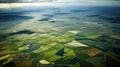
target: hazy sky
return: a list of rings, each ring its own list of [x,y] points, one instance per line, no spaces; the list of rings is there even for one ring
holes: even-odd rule
[[[120,7],[120,0],[0,0],[0,8],[5,8],[9,7],[7,8],[12,7],[22,7],[31,5],[36,6],[52,6],[50,5],[54,6],[61,5],[61,6],[70,5],[119,5]]]
[[[54,2],[52,1],[57,2],[90,2],[91,1],[98,2],[102,1],[107,2],[113,1],[117,2],[120,1],[120,0],[0,0],[1,4],[3,2],[9,2],[7,3],[12,2]]]
[[[85,2],[90,1],[99,1],[97,2],[101,1],[105,1],[103,2],[108,1],[120,1],[120,0],[57,0],[55,1],[64,2],[78,2],[85,1],[83,2],[87,1]]]

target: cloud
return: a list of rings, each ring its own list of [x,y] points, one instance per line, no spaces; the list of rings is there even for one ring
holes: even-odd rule
[[[120,4],[120,1],[118,0],[0,0],[1,5],[0,3],[0,8],[9,7],[11,5],[12,6],[16,6],[20,7],[18,6],[31,5],[35,5],[40,6],[38,5],[42,6],[46,6],[53,5],[51,6],[63,5],[61,6],[65,5],[120,5],[119,2]],[[11,4],[9,5],[8,3],[21,3],[19,4]]]
[[[25,3],[29,2],[27,3],[32,2],[30,3],[35,2],[52,2],[54,0],[0,0],[0,3]]]
[[[120,2],[120,0],[0,0],[0,3],[19,3],[24,2],[22,3],[26,2],[25,3],[29,2],[33,3],[31,2],[67,2],[65,3],[73,2],[77,2],[75,3],[82,2],[90,2],[94,1],[95,2],[99,2],[103,1],[104,2],[108,2],[113,1]]]
[[[114,1],[118,2],[119,1],[120,3],[120,0],[54,0],[57,2],[92,2],[90,1],[98,2],[102,2],[100,1],[107,2]]]

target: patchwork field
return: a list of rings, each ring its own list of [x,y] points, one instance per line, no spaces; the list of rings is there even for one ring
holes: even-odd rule
[[[3,67],[9,64],[10,64],[11,67],[59,67],[114,67],[111,65],[119,65],[120,61],[120,30],[119,32],[120,26],[120,7],[114,6],[93,6],[76,6],[56,7],[39,7],[35,6],[37,7],[30,7],[34,9],[25,9],[29,7],[19,8],[13,8],[17,11],[15,11],[8,9],[4,9],[6,10],[0,9],[0,16],[0,66]]]

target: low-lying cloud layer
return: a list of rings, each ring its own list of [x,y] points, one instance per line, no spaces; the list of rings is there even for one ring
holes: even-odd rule
[[[0,0],[0,8],[4,8],[17,7],[32,6],[30,5],[35,6],[58,6],[73,5],[118,5],[116,6],[120,5],[120,0]]]
[[[31,2],[29,3],[36,2],[52,2],[54,0],[0,0],[0,3],[26,3],[29,2],[27,3]]]
[[[97,2],[104,1],[105,2],[114,1],[118,2],[119,1],[120,3],[120,0],[0,0],[0,3],[25,3],[29,2],[27,3],[31,2],[29,3],[36,2],[89,2],[87,1],[91,2],[92,1]]]

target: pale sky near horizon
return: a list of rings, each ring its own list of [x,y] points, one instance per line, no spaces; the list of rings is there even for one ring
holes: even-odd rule
[[[20,7],[22,7],[27,5],[27,6],[31,5],[38,6],[48,6],[53,5],[51,6],[63,5],[61,6],[68,5],[116,5],[120,6],[120,0],[0,0],[0,8],[5,8],[10,7],[11,4],[11,7],[17,7],[15,6]],[[10,6],[9,4],[10,2]],[[45,2],[42,2],[43,1]]]
[[[88,2],[92,1],[97,2],[103,1],[104,2],[112,2],[110,1],[120,2],[120,0],[0,0],[0,3],[7,2],[7,3],[12,2],[10,3],[15,2],[54,2],[52,1],[57,2]]]

